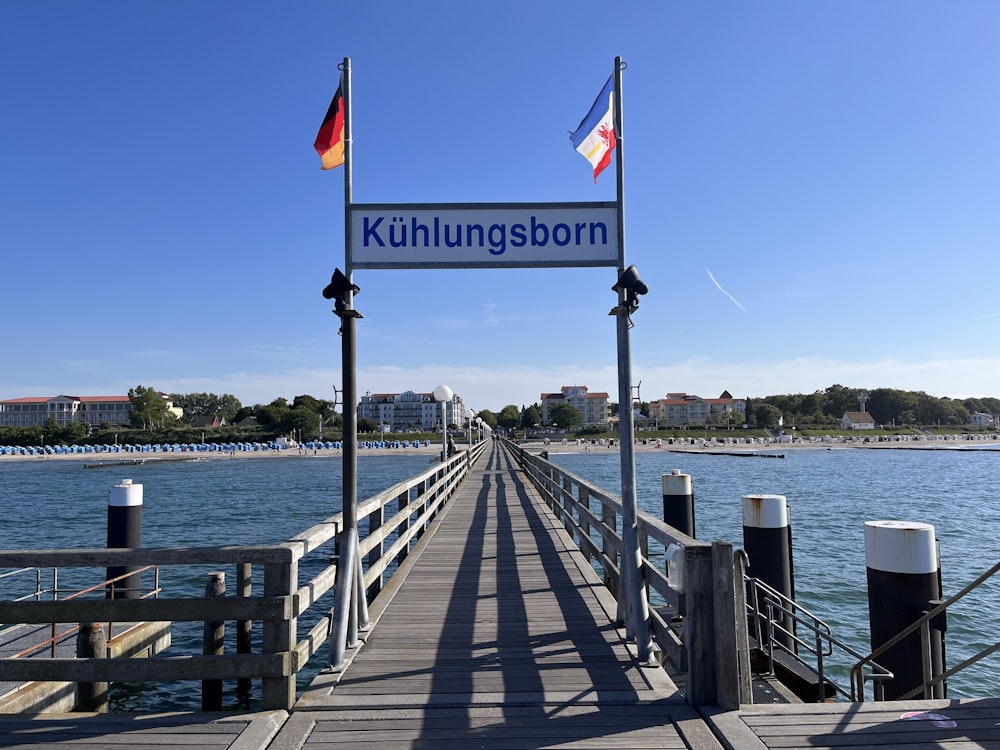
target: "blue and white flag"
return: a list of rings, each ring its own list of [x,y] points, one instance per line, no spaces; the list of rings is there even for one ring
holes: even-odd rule
[[[611,153],[617,143],[614,128],[614,88],[612,75],[608,80],[589,111],[576,130],[569,135],[574,148],[592,164],[595,184],[599,173],[610,164]]]

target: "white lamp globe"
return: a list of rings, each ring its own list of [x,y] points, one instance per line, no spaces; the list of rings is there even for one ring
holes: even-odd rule
[[[445,385],[439,385],[433,389],[433,396],[436,401],[443,402],[448,402],[452,400],[453,396],[453,392],[451,388]]]

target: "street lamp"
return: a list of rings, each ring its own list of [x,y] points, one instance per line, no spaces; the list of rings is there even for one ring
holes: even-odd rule
[[[475,412],[471,408],[467,408],[465,414],[467,419],[468,439],[470,451],[473,445],[472,432],[474,424],[473,418],[475,417]]]
[[[445,385],[439,385],[433,389],[433,396],[435,400],[441,402],[442,408],[442,463],[447,462],[447,403],[451,401],[454,395],[452,389]]]
[[[477,416],[476,419],[478,433],[478,437],[480,441],[483,439],[483,422],[482,418]]]

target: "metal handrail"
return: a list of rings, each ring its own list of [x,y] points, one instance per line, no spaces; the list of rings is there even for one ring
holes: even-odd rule
[[[138,599],[157,598],[160,592],[158,566],[146,566],[116,577],[108,579],[63,597],[62,601],[68,601],[99,590],[104,592],[110,584],[113,599],[114,584],[131,576],[152,570],[154,571],[154,587],[150,591],[139,594]],[[55,658],[57,654],[57,646],[61,641],[79,630],[79,624],[73,625],[62,631],[57,631],[58,623],[50,623],[51,635],[48,639],[35,643],[7,658],[24,658],[48,648],[51,657]],[[36,577],[36,592],[13,600],[14,601],[40,600],[41,593],[52,593],[54,599],[58,599],[59,590],[55,588],[48,590],[41,590]],[[115,622],[108,621],[108,639],[113,638]],[[17,573],[33,571],[41,572],[42,568],[23,568],[12,572]],[[54,581],[57,575],[57,568],[52,568]]]
[[[859,677],[863,667],[911,634],[920,629],[921,657],[925,678],[922,684],[899,696],[896,700],[903,700],[915,697],[920,693],[925,698],[932,698],[933,687],[944,682],[950,677],[990,655],[1000,650],[1000,640],[951,668],[935,676],[930,674],[931,655],[929,634],[931,621],[946,613],[949,607],[977,588],[1000,571],[1000,561],[956,594],[934,607],[898,634],[868,655],[862,658],[851,668],[850,675],[853,689],[863,678]]]
[[[810,611],[759,579],[746,576],[749,593],[746,604],[748,619],[755,631],[757,644],[767,652],[769,669],[773,675],[775,648],[783,652],[818,675],[819,701],[826,700],[826,685],[832,685],[836,695],[841,695],[853,701],[863,700],[864,681],[871,680],[878,684],[893,677],[893,673],[872,660],[869,671],[857,685],[851,679],[851,690],[847,690],[826,674],[824,658],[833,655],[834,646],[856,658],[863,658],[860,653],[835,637],[829,625]],[[814,666],[801,657],[802,650],[816,656]],[[798,632],[803,629],[812,634],[812,640],[800,637]]]

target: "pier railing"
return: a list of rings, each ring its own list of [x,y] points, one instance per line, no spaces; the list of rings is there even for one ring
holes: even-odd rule
[[[694,705],[717,705],[725,709],[737,709],[742,698],[749,703],[749,671],[739,668],[741,647],[737,643],[736,620],[742,609],[736,607],[737,588],[734,584],[734,557],[732,543],[698,541],[640,509],[637,520],[642,562],[642,578],[655,605],[650,608],[650,628],[658,651],[684,676],[683,687],[688,702]],[[514,443],[504,441],[507,448],[603,580],[618,600],[618,620],[624,621],[623,598],[618,596],[622,553],[622,506],[619,498]]]
[[[235,568],[236,592],[221,597],[173,596],[167,587],[154,599],[77,598],[71,601],[0,601],[0,625],[109,622],[236,622],[239,628],[249,623],[261,623],[261,652],[218,655],[191,655],[137,659],[79,658],[0,659],[0,680],[25,682],[34,681],[93,683],[118,681],[151,682],[182,680],[261,680],[261,704],[264,709],[290,709],[296,698],[296,676],[325,644],[330,633],[332,596],[322,599],[334,587],[337,574],[335,540],[342,527],[342,512],[277,545],[122,549],[0,550],[0,568],[97,568],[103,580],[104,568],[115,566],[159,566],[164,581],[170,568],[197,566],[212,570],[227,566]],[[484,442],[358,504],[360,555],[365,562],[364,583],[370,599],[375,596],[429,524],[456,491],[488,443]],[[299,562],[310,553],[324,559],[322,569],[308,581],[299,582]],[[298,620],[309,611],[317,622],[301,639],[298,635]],[[254,568],[262,569],[263,592],[253,594]]]
[[[759,579],[746,576],[747,558],[740,550],[737,554],[737,580],[742,576],[747,593],[746,616],[751,641],[767,661],[761,670],[769,674],[776,675],[776,664],[782,660],[799,664],[810,674],[815,676],[815,681],[810,683],[815,693],[806,699],[810,702],[824,702],[842,697],[856,702],[865,700],[862,691],[859,695],[854,680],[847,688],[831,677],[826,666],[828,658],[840,653],[854,659],[864,659],[863,655],[834,636],[829,625],[807,609]],[[883,682],[894,678],[892,673],[874,661],[865,661],[865,670],[858,684],[873,681],[877,695]]]
[[[899,696],[897,700],[934,698],[934,686],[946,684],[948,679],[989,656],[1000,651],[1000,640],[990,643],[977,653],[939,674],[933,674],[931,653],[932,649],[931,629],[944,629],[944,623],[949,608],[1000,574],[1000,561],[954,595],[932,607],[921,617],[891,639],[852,666],[850,673],[853,700],[864,701],[866,675],[864,669],[872,664],[874,660],[894,646],[919,631],[923,683]],[[884,700],[877,684],[874,696],[875,700]]]

